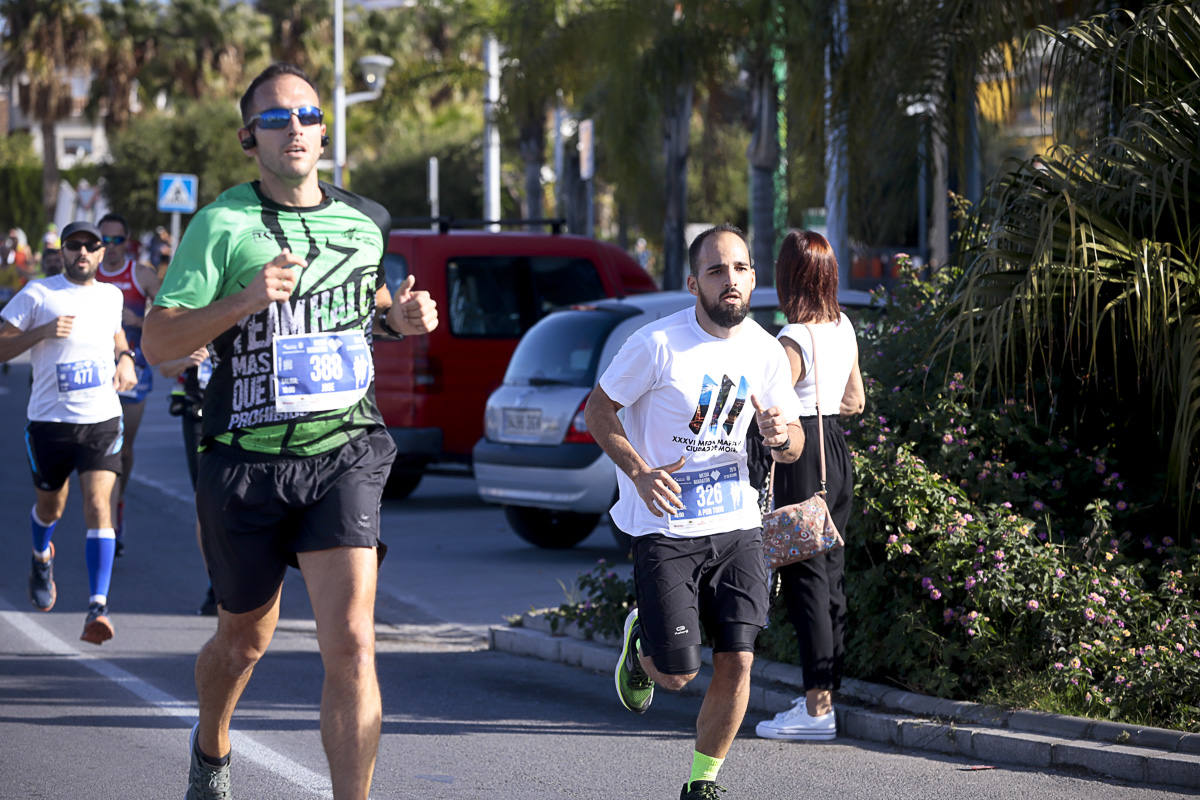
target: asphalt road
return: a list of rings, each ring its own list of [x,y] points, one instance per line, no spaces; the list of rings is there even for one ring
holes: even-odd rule
[[[384,698],[383,735],[372,797],[382,798],[675,798],[690,766],[696,698],[661,694],[644,718],[625,713],[613,696],[611,676],[485,650],[485,629],[512,614],[563,602],[564,588],[599,559],[620,557],[604,525],[578,548],[565,552],[535,551],[510,533],[499,510],[479,503],[467,479],[430,477],[408,501],[385,503],[385,538],[391,549],[382,569],[377,615],[378,663]],[[87,595],[81,513],[76,495],[56,532],[59,601],[51,614],[32,611],[27,598],[29,509],[34,498],[21,440],[29,368],[17,365],[0,377],[0,522],[8,557],[0,561],[0,800],[182,798],[185,787],[188,731],[194,721],[193,657],[216,623],[194,614],[206,584],[193,537],[194,515],[176,420],[168,416],[162,384],[152,393],[137,448],[138,461],[126,502],[128,554],[117,562],[109,601],[117,638],[99,647],[79,641]],[[731,800],[781,798],[1117,798],[1134,800],[1183,796],[1175,791],[1096,780],[1090,777],[1007,768],[979,769],[958,759],[900,751],[847,739],[820,746],[757,740],[750,719],[720,775]],[[234,720],[233,786],[238,800],[299,800],[331,797],[317,731],[320,663],[302,578],[293,570],[285,582],[282,619],[270,650],[256,671]]]

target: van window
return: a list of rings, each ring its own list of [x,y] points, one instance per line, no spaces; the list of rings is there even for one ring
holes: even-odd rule
[[[605,291],[594,264],[587,259],[566,257],[488,256],[454,258],[447,263],[447,277],[449,300],[448,316],[452,335],[467,337],[518,338],[538,320],[554,308],[604,297]]]
[[[383,263],[385,274],[385,281],[390,294],[394,295],[396,290],[405,279],[409,272],[406,258],[399,254],[389,252],[384,254]]]

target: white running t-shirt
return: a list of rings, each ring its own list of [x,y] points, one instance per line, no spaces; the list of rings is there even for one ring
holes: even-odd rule
[[[86,286],[74,283],[61,274],[47,278],[31,281],[4,306],[0,318],[25,332],[63,316],[75,316],[69,337],[43,339],[30,349],[33,372],[33,382],[27,412],[28,420],[87,424],[105,421],[121,415],[121,407],[114,385],[114,335],[121,330],[122,292],[113,285],[96,282]]]
[[[669,465],[686,455],[685,465],[672,475],[681,487],[685,510],[671,518],[654,516],[640,497],[631,479],[617,467],[619,498],[611,513],[619,529],[634,536],[658,533],[677,538],[701,536],[761,526],[756,490],[748,482],[745,436],[755,411],[749,396],[754,395],[764,407],[778,406],[789,421],[799,418],[799,401],[793,389],[787,355],[776,340],[748,317],[728,339],[711,336],[700,327],[693,306],[637,329],[626,341],[600,379],[599,386],[623,408],[623,426],[633,447],[652,468]]]

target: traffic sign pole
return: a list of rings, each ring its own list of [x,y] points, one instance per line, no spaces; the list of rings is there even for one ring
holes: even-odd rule
[[[171,253],[173,258],[174,252],[178,245],[180,234],[181,220],[181,216],[179,212],[171,212],[170,232],[171,242]]]

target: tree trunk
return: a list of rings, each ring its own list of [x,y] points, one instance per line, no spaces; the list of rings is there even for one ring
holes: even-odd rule
[[[765,69],[760,74],[752,75],[750,89],[752,118],[751,139],[747,152],[750,169],[750,193],[749,204],[751,243],[751,255],[759,286],[770,286],[773,282],[773,268],[776,234],[774,226],[775,196],[775,174],[778,167],[780,155],[778,129],[778,115],[777,88],[770,72]]]
[[[825,58],[825,105],[826,167],[827,171],[825,197],[827,233],[826,237],[833,249],[838,263],[840,287],[849,287],[853,256],[850,245],[848,225],[848,199],[849,179],[847,114],[844,100],[837,96],[834,88],[838,81],[847,50],[847,11],[846,0],[835,0]]]
[[[46,211],[47,219],[54,220],[58,196],[60,175],[57,157],[56,125],[55,121],[42,121],[40,125],[43,143],[43,173],[42,177],[43,201]]]
[[[524,203],[523,214],[526,219],[534,219],[543,217],[543,195],[541,175],[545,145],[545,117],[539,110],[531,116],[520,126],[519,150],[524,166]]]
[[[693,105],[693,86],[691,80],[683,80],[670,91],[664,108],[663,121],[666,190],[663,237],[663,289],[678,289],[684,286],[684,262],[686,254],[685,228],[687,216],[687,166],[689,146],[690,123]]]

